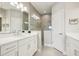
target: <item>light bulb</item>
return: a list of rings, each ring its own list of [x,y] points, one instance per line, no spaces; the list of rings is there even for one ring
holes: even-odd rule
[[[18,3],[19,2],[15,2],[13,3],[17,5]]]
[[[20,8],[23,8],[23,4],[21,3],[19,3]]]
[[[11,5],[14,6],[15,6],[14,2],[10,2]]]
[[[17,6],[18,10],[20,7],[18,4]]]
[[[24,10],[22,7],[21,9],[22,13]]]
[[[24,11],[27,11],[27,7],[24,7]]]

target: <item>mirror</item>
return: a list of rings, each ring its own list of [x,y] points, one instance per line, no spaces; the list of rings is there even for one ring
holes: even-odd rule
[[[28,30],[29,23],[28,18],[29,20],[29,13],[27,13],[27,7],[22,4],[24,3],[18,2],[0,2],[0,33],[13,33],[24,30]]]
[[[9,20],[8,17],[9,19],[7,12],[7,10],[3,8],[0,7],[0,33],[4,33],[9,31],[6,30],[9,30]]]
[[[15,33],[21,31],[34,30],[41,30],[41,24],[40,17],[36,14],[37,13],[32,11],[35,9],[32,8],[31,10],[32,5],[28,2],[27,3],[21,2],[0,2],[0,33]]]
[[[30,19],[30,29],[33,30],[41,30],[41,22],[39,17],[35,14],[33,14]]]
[[[11,31],[11,18],[12,14],[11,16],[12,12],[11,14],[12,11],[10,10],[17,9],[15,7],[11,6],[9,2],[0,2],[0,33],[10,33]]]
[[[23,12],[23,27],[22,25],[23,29],[24,30],[28,30],[29,28],[29,14],[27,12]]]
[[[0,16],[0,33],[2,30],[2,18]]]

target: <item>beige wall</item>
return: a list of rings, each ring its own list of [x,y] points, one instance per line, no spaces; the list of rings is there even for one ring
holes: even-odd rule
[[[42,15],[41,18],[42,23],[42,27],[44,30],[48,30],[50,28],[48,28],[51,24],[51,15],[49,14],[45,14],[47,15]]]
[[[41,30],[41,19],[35,20],[31,18],[33,14],[34,14],[40,18],[41,16],[35,8],[30,4],[30,18],[31,26],[31,30]]]

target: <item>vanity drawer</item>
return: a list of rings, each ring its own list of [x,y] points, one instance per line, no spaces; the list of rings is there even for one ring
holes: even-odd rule
[[[15,49],[7,53],[0,55],[3,56],[17,56],[17,49]]]
[[[13,50],[16,49],[17,49],[17,42],[10,42],[12,43],[8,43],[6,44],[1,46],[1,55],[8,53]]]

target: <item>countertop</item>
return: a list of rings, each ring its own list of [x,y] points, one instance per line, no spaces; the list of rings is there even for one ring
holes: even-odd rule
[[[79,40],[79,32],[66,32],[66,35],[71,37],[77,40]]]
[[[34,32],[30,33],[23,33],[16,35],[15,35],[8,37],[4,37],[0,38],[0,46],[4,44],[6,44],[10,42],[21,40],[21,39],[30,37],[37,34],[37,32]]]

